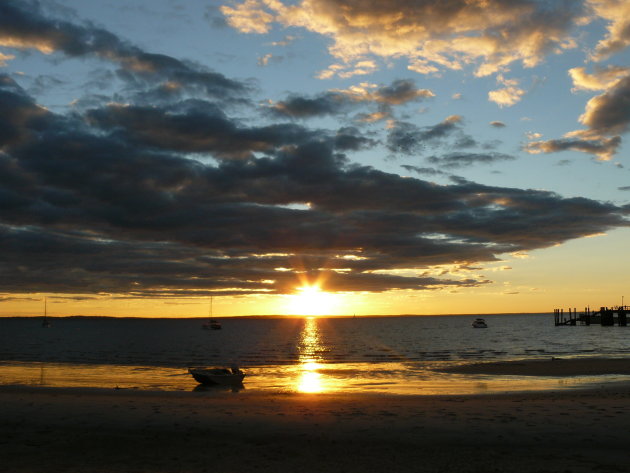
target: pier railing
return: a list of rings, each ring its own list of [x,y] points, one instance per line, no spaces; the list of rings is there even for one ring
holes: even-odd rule
[[[578,313],[576,308],[569,308],[565,313],[564,309],[554,309],[554,320],[555,326],[595,325],[608,326],[628,326],[628,316],[630,312],[630,306],[625,305],[610,307],[602,307],[598,310],[592,310],[587,306],[582,313]]]

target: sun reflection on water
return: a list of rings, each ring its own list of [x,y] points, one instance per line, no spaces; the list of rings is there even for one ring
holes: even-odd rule
[[[298,347],[299,351],[299,377],[297,381],[297,391],[304,393],[320,393],[327,390],[322,382],[322,375],[317,371],[321,368],[319,352],[323,348],[320,341],[319,330],[316,317],[307,317],[305,322]]]

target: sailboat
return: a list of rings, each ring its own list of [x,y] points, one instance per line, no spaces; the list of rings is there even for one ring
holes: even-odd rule
[[[222,327],[220,322],[212,318],[213,314],[213,299],[211,296],[210,300],[209,319],[209,321],[202,324],[202,328],[208,330],[218,330],[222,328]]]
[[[42,322],[42,327],[46,328],[50,328],[51,327],[51,323],[50,322],[47,318],[47,300],[45,297],[44,302],[45,302],[44,311],[44,318]]]

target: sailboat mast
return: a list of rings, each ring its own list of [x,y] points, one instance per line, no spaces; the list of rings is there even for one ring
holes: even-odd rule
[[[42,322],[42,326],[45,327],[50,327],[51,324],[50,323],[47,319],[47,299],[45,296],[44,301],[44,318]]]

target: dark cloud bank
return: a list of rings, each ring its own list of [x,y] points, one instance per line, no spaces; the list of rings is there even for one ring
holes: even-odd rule
[[[0,30],[27,43],[48,42],[65,55],[89,54],[120,65],[129,74],[142,77],[148,90],[175,79],[197,95],[155,105],[113,105],[62,115],[43,109],[8,75],[0,78],[0,282],[5,293],[46,291],[73,294],[105,293],[136,296],[185,296],[218,291],[228,295],[291,292],[300,280],[322,278],[328,291],[376,291],[471,286],[487,283],[483,277],[464,279],[431,276],[424,270],[432,265],[493,261],[504,253],[545,247],[626,224],[627,208],[581,198],[563,198],[551,192],[486,186],[462,180],[446,186],[384,172],[351,162],[348,153],[374,144],[353,127],[336,131],[316,130],[290,123],[255,126],[240,123],[226,114],[225,96],[248,103],[246,85],[169,57],[148,54],[95,27],[48,21],[35,9],[25,11],[6,1],[2,6]],[[405,146],[406,127],[389,145],[419,147],[456,129],[458,120],[451,118],[438,126],[425,129]],[[501,155],[459,155],[447,158],[466,166],[475,161],[509,159]],[[408,89],[380,90],[390,103]],[[391,270],[416,268],[416,276],[401,277]],[[450,163],[437,160],[433,164],[448,167]]]

